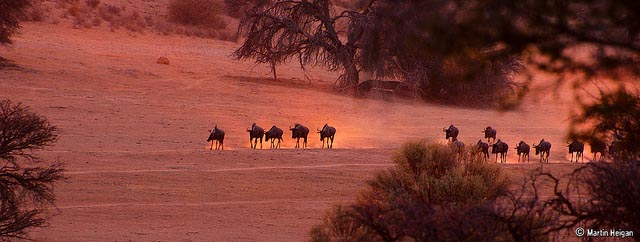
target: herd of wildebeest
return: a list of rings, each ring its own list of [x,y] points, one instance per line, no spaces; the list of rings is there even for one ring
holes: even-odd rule
[[[283,139],[282,137],[284,133],[283,130],[274,125],[266,133],[263,128],[253,123],[251,128],[246,130],[249,134],[250,140],[250,146],[252,149],[256,149],[258,141],[260,141],[260,147],[262,150],[262,142],[264,137],[265,142],[271,141],[271,148],[276,149],[280,148],[280,144]],[[302,148],[307,148],[307,138],[310,130],[305,126],[297,123],[288,129],[292,132],[292,138],[297,139],[295,148],[300,148],[300,139],[303,138],[303,143]],[[225,132],[215,125],[214,130],[209,130],[210,134],[207,142],[211,141],[211,150],[212,150],[215,142],[216,150],[224,149],[224,145]],[[316,129],[320,136],[320,140],[324,142],[322,148],[324,148],[326,140],[327,148],[332,148],[333,143],[336,131],[334,127],[325,124],[322,129]]]
[[[482,153],[484,158],[489,159],[489,148],[491,148],[491,153],[496,155],[496,163],[500,159],[500,163],[505,163],[509,147],[509,145],[498,138],[496,142],[497,130],[489,126],[482,130],[487,141],[486,143],[481,139],[476,143],[476,150]],[[283,139],[283,130],[274,125],[266,133],[263,128],[253,123],[251,128],[246,130],[249,134],[250,140],[250,148],[255,149],[257,148],[258,141],[260,141],[260,147],[262,150],[262,142],[264,137],[265,142],[271,141],[271,148],[276,149],[280,148],[280,143]],[[464,150],[465,144],[457,139],[460,132],[458,128],[452,124],[447,128],[442,128],[445,133],[445,138],[453,148],[460,152]],[[292,134],[292,138],[297,140],[295,148],[300,148],[300,139],[303,139],[302,148],[307,148],[307,139],[310,129],[303,125],[297,123],[292,127],[288,127]],[[326,147],[331,150],[336,132],[335,128],[326,123],[321,129],[317,129],[320,139],[323,143],[322,148]],[[211,141],[211,151],[215,143],[215,150],[224,150],[224,144],[225,132],[215,125],[214,129],[209,131],[210,133],[207,142]],[[535,154],[540,156],[540,162],[548,163],[550,151],[552,146],[551,143],[543,139],[537,144],[532,144],[535,150]],[[576,163],[581,158],[583,162],[584,143],[576,140],[568,144],[568,150],[571,155],[571,163],[575,159]],[[515,148],[518,155],[518,162],[529,161],[530,146],[525,141],[520,141]],[[591,150],[594,155],[595,160],[599,152],[601,161],[607,148],[605,143],[591,143]],[[615,146],[615,142],[610,145],[610,152],[614,152]]]

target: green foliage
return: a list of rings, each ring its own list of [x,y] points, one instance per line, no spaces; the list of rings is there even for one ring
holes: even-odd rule
[[[30,4],[30,0],[4,0],[0,2],[0,45],[10,44],[12,43],[10,39],[11,36],[16,33],[16,32],[19,27],[19,20],[24,18],[26,9]]]

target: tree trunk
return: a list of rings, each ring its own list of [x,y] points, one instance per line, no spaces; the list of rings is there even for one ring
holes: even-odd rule
[[[359,82],[359,72],[356,67],[355,64],[353,64],[352,60],[348,60],[350,61],[345,61],[344,68],[345,68],[345,72],[343,78],[340,83],[339,88],[346,91],[352,92],[352,94],[358,93],[357,92],[357,86]]]
[[[277,80],[276,65],[277,63],[276,62],[272,60],[270,63],[272,74],[273,72],[273,78],[275,82]]]

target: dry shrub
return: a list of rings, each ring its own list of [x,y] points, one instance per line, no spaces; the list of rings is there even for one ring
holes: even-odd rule
[[[124,15],[119,19],[120,25],[121,26],[122,26],[128,30],[135,32],[143,32],[146,27],[146,22],[136,10],[131,10],[133,11],[129,12]]]
[[[368,186],[358,197],[355,204],[335,207],[324,219],[322,223],[310,231],[311,241],[492,241],[510,236],[493,212],[494,202],[507,193],[507,180],[499,167],[492,163],[485,162],[483,158],[468,151],[460,154],[448,146],[439,144],[426,144],[422,142],[411,142],[404,145],[394,157],[395,168],[378,174],[367,182]]]
[[[119,16],[122,11],[122,9],[116,6],[114,6],[106,4],[102,4],[98,9],[98,15],[103,19],[106,21],[110,22],[115,18]]]
[[[409,84],[416,84],[418,85],[410,85],[418,87],[418,92],[424,101],[481,108],[496,107],[505,104],[506,100],[514,98],[517,93],[518,87],[514,80],[514,78],[522,68],[523,65],[519,59],[512,57],[505,57],[499,60],[489,60],[481,56],[471,60],[466,60],[458,57],[444,58],[433,58],[426,63],[420,63],[424,68],[417,68],[414,73],[418,74],[407,78]]]
[[[170,23],[166,20],[162,18],[152,18],[152,21],[148,21],[149,23],[153,23],[151,26],[156,32],[161,34],[168,35],[175,32],[175,28],[174,24]]]
[[[67,14],[73,17],[73,21],[74,27],[80,27],[89,28],[94,25],[95,21],[93,20],[95,19],[92,8],[84,2],[74,1],[67,7]]]
[[[92,8],[96,8],[100,3],[100,0],[86,0],[86,5]]]
[[[22,15],[22,20],[26,21],[30,21],[39,22],[44,21],[47,19],[49,10],[47,6],[42,2],[44,1],[31,1],[31,4],[25,9],[25,13],[23,17]]]
[[[213,0],[171,0],[169,3],[169,21],[187,26],[196,26],[209,29],[222,29],[226,27],[225,21],[219,16],[225,8],[217,1]]]
[[[129,8],[125,5],[114,5],[98,0],[55,0],[51,1],[37,0],[40,4],[32,5],[33,9],[28,9],[25,20],[42,21],[45,17],[56,23],[59,21],[58,17],[50,17],[57,16],[70,19],[75,28],[90,28],[105,25],[113,31],[123,28],[130,31],[143,33],[148,27],[158,33],[167,35],[174,33],[206,38],[213,38],[230,41],[236,41],[238,36],[235,30],[226,29],[226,24],[222,17],[223,6],[219,0],[207,0],[171,1],[170,13],[173,9],[174,16],[181,16],[172,19],[183,19],[176,24],[171,18],[159,17],[139,12],[136,8]]]
[[[244,17],[245,13],[249,10],[255,7],[264,7],[274,2],[271,0],[224,0],[226,12],[229,16],[236,18],[240,18]]]

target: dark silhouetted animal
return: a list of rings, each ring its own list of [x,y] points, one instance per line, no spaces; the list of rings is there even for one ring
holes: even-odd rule
[[[269,142],[267,141],[271,140],[271,148],[273,149],[275,148],[276,149],[280,148],[280,144],[282,140],[283,133],[284,133],[282,129],[278,128],[274,124],[269,131],[265,132],[265,142]],[[277,144],[273,144],[275,143],[276,140],[277,142]]]
[[[452,143],[451,143],[454,149],[459,153],[463,153],[465,145],[464,143],[456,139],[454,139]]]
[[[572,162],[573,161],[574,153],[576,154],[576,163],[577,163],[579,158],[582,157],[582,162],[584,162],[583,151],[584,153],[584,143],[579,141],[573,141],[572,143],[568,143],[569,154],[570,152],[572,156],[570,162]]]
[[[256,149],[257,143],[259,139],[261,147],[262,150],[262,142],[264,134],[264,129],[259,126],[256,125],[256,123],[253,123],[251,129],[247,129],[247,132],[249,132],[250,138],[250,146],[252,149]],[[254,141],[255,139],[255,143]]]
[[[214,149],[213,148],[214,143],[215,141],[216,149],[217,150],[218,150],[220,145],[220,147],[223,151],[224,150],[224,146],[223,141],[224,143],[225,132],[222,130],[217,128],[217,126],[216,124],[213,130],[209,130],[210,134],[207,140],[207,142],[211,141],[211,146],[210,150]]]
[[[299,148],[300,146],[299,142],[301,137],[302,139],[303,137],[303,148],[307,148],[307,139],[309,131],[310,130],[306,127],[298,123],[297,122],[293,128],[289,128],[292,132],[292,138],[297,139],[295,148]]]
[[[496,154],[496,163],[498,160],[498,154],[500,154],[500,159],[501,163],[505,163],[506,162],[506,158],[508,151],[508,144],[507,144],[503,142],[499,139],[497,142],[492,145],[492,153],[495,154]]]
[[[459,129],[457,128],[452,124],[451,124],[448,129],[444,128],[443,129],[443,133],[444,131],[446,135],[445,136],[448,141],[450,137],[452,141],[457,139],[459,133]]]
[[[593,160],[596,161],[597,159],[597,153],[600,153],[600,159],[598,160],[603,160],[606,148],[606,144],[604,142],[597,140],[593,140],[590,142],[591,150],[591,151],[593,155]]]
[[[489,144],[491,144],[492,143],[491,138],[495,142],[497,131],[491,127],[489,126],[482,131],[485,135],[485,138],[487,138]]]
[[[489,152],[488,154],[489,147],[488,143],[486,143],[481,140],[480,139],[477,143],[477,149],[483,153],[483,157],[486,159],[490,158],[489,157]]]
[[[551,147],[551,143],[542,139],[537,146],[534,142],[533,148],[534,147],[536,151],[536,155],[540,155],[540,161],[541,163],[544,162],[548,163],[548,159],[550,152]]]
[[[518,161],[519,163],[522,157],[522,161],[523,163],[526,157],[528,163],[529,161],[530,146],[523,141],[520,141],[515,148],[517,151],[518,157],[519,157]]]
[[[320,139],[323,143],[322,149],[323,148],[324,148],[325,140],[326,138],[327,148],[332,148],[332,143],[333,145],[334,138],[336,131],[336,130],[334,127],[330,126],[327,124],[325,124],[322,129],[322,130],[319,129],[317,130],[320,135]],[[331,141],[331,143],[328,142]]]

